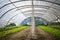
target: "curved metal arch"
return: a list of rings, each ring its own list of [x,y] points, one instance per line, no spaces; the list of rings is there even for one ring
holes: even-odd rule
[[[1,19],[5,14],[14,9],[16,8],[13,8],[9,10],[4,13],[0,18]]]
[[[4,7],[13,3],[22,2],[20,1],[16,1],[11,3],[6,4],[1,7],[0,8],[1,9]],[[60,5],[60,4],[54,3],[55,2],[45,1],[46,2],[52,3],[55,4]],[[41,0],[41,1],[42,1],[43,0]]]
[[[15,15],[9,19],[6,25],[8,25],[9,22],[16,16],[20,14],[21,13],[19,13]]]
[[[56,10],[57,11],[57,9],[56,8],[51,7],[52,9],[55,9],[53,10],[55,12],[54,10]],[[54,14],[53,12],[53,15],[55,15],[57,17],[57,15],[56,14],[57,12]],[[43,6],[45,6],[44,4]],[[49,7],[48,5],[47,7]],[[59,12],[59,11],[58,11]]]
[[[13,9],[10,9],[3,14],[0,18],[0,19],[7,13],[12,10],[17,9],[15,8],[11,8]],[[31,6],[32,5],[25,5],[25,6],[21,6],[17,7],[17,8],[24,7],[23,9],[26,7],[27,9],[27,6]],[[36,4],[36,6],[37,6],[37,5]],[[30,7],[28,7],[28,8],[29,8]]]
[[[6,25],[16,16],[20,14],[19,12],[18,14],[17,14],[10,18]],[[48,21],[47,19],[43,18],[44,19]],[[40,17],[40,16],[39,15],[39,17]],[[41,16],[41,18],[42,18],[42,17]]]
[[[28,13],[26,16],[28,16],[30,14]],[[48,16],[44,16],[47,17],[48,19]]]
[[[20,14],[21,13],[17,14],[10,18],[6,25],[8,24],[11,19]]]
[[[7,14],[8,12],[13,10],[16,9],[16,8],[12,8],[12,9],[10,9],[3,14],[0,18],[1,19],[5,14]],[[20,7],[25,7],[26,5],[25,6],[19,6],[19,7],[17,7],[17,8],[20,8]],[[21,10],[19,9],[19,10]],[[28,6],[28,5],[27,6]]]
[[[27,17],[29,18],[25,18],[21,23],[21,25],[24,21],[25,19],[25,21],[31,18],[32,17]],[[48,21],[40,17],[37,18],[40,19],[46,22],[48,22]],[[38,17],[33,17],[36,18]]]
[[[34,13],[34,15],[36,14],[39,15],[37,14],[43,15],[45,14],[39,13]],[[28,14],[24,14],[26,15],[33,14],[31,13],[26,13]]]
[[[16,16],[20,14],[21,13],[19,13],[15,15],[9,19],[6,25]]]
[[[13,9],[10,9],[3,14],[0,18],[0,19],[7,13],[12,10],[17,9],[15,8],[11,8]],[[22,6],[16,7],[18,8],[22,7],[26,7],[27,9],[27,6],[32,6],[30,5],[24,5],[26,6]],[[41,6],[48,7],[50,6],[41,5],[37,5],[35,6]],[[55,9],[54,7],[53,9]],[[24,9],[25,8],[23,8],[23,9]]]
[[[21,13],[19,13],[15,15],[9,19],[6,25],[8,25],[9,22],[16,16],[20,14]],[[43,17],[38,16],[41,18]],[[46,20],[47,19],[43,18],[44,19]],[[47,21],[48,21],[49,20],[47,20]]]
[[[44,17],[38,16],[45,19],[50,22],[52,20],[49,21],[48,17],[46,16]],[[26,16],[29,17],[31,16]],[[28,13],[28,15],[29,15],[29,14]]]
[[[6,4],[1,7],[0,8],[1,9],[4,7],[13,3],[22,2],[20,1],[16,1],[11,3]]]
[[[24,13],[31,12],[33,10],[26,10],[28,11],[24,11]],[[34,10],[34,12],[39,11],[37,12],[43,11],[47,11],[45,10]]]
[[[46,12],[48,12],[48,9],[49,11],[51,7],[49,7]],[[58,19],[57,15],[53,14],[57,17]],[[54,4],[51,4],[52,7]],[[56,2],[58,0],[53,1]],[[56,11],[56,13],[57,13],[57,12]]]
[[[25,14],[27,12],[29,12],[33,10],[30,10],[22,12]],[[57,17],[57,15],[53,13],[52,14]],[[46,9],[45,11],[47,11]],[[34,11],[35,11],[35,10],[34,9]],[[39,11],[39,10],[38,9],[38,11]]]
[[[19,13],[15,15],[9,19],[6,25],[12,20],[10,19],[12,19],[16,16],[20,14],[21,13]]]
[[[36,13],[34,14],[40,16],[38,15],[42,16],[46,14],[44,14],[40,13]],[[31,15],[31,13],[26,13],[28,14],[24,14],[27,16]],[[46,17],[48,17],[47,14]],[[50,17],[50,16],[49,15],[49,17]]]
[[[59,5],[60,5],[59,3],[51,2],[53,1],[43,0],[35,0],[38,1],[43,1],[53,3]],[[56,1],[57,1],[58,0],[56,0]]]

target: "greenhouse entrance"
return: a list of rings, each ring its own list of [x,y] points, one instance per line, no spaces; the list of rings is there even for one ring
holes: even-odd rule
[[[35,19],[35,26],[44,25],[48,25],[48,21],[42,18],[38,17],[34,17]],[[22,24],[25,25],[29,25],[30,27],[31,23],[31,17],[29,17],[25,19],[21,22],[21,26]]]
[[[0,0],[0,40],[60,40],[60,0]]]

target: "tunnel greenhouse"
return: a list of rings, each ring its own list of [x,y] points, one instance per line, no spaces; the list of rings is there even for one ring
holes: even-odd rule
[[[0,40],[60,40],[60,0],[0,0]]]

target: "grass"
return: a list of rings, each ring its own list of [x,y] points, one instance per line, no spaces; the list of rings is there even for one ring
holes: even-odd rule
[[[28,27],[26,26],[18,26],[18,27],[8,30],[0,32],[0,37],[3,37],[9,34],[17,32],[22,30]]]
[[[55,37],[60,37],[60,30],[47,26],[39,26],[39,28],[40,28],[45,31],[46,31],[51,34]]]

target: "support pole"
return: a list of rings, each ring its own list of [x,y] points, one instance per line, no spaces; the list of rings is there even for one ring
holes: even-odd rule
[[[32,38],[36,37],[35,36],[35,23],[34,12],[34,7],[33,0],[32,1],[32,13],[31,20],[31,24],[32,34]]]

